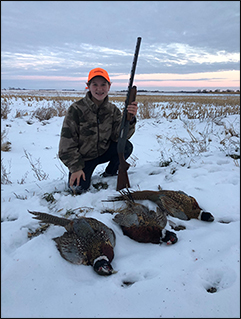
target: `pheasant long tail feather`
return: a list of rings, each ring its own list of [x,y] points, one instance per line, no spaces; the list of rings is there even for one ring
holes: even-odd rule
[[[130,192],[127,188],[127,191],[121,191],[120,194],[122,195],[112,197],[107,200],[103,200],[108,202],[113,201],[121,201],[132,200],[130,201],[139,200],[149,200],[155,202],[158,200],[158,195],[160,195],[160,192],[156,191],[151,191],[147,190],[141,191],[136,191]]]
[[[41,221],[41,222],[54,224],[55,225],[63,226],[64,228],[68,223],[69,225],[69,220],[64,218],[62,218],[45,213],[33,211],[29,211],[28,209],[28,212],[34,215],[35,215],[34,219],[37,219]]]

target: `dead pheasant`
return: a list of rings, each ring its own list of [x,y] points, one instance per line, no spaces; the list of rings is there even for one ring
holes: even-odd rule
[[[154,191],[147,190],[141,191],[134,191],[132,192],[128,191],[112,198],[106,201],[121,201],[125,200],[127,195],[132,201],[137,200],[149,200],[157,204],[160,209],[168,215],[184,220],[197,219],[210,222],[214,221],[214,218],[212,214],[208,212],[204,212],[199,206],[195,198],[181,191],[164,190]]]
[[[157,206],[156,212],[141,204],[136,203],[132,200],[122,191],[122,200],[125,200],[127,206],[122,209],[118,210],[118,212],[113,219],[122,229],[123,233],[132,239],[139,242],[146,243],[154,243],[156,244],[164,242],[168,244],[174,244],[178,241],[176,234],[165,229],[167,222],[166,214]]]
[[[40,220],[43,222],[65,227],[67,231],[60,237],[53,238],[62,257],[71,263],[78,264],[91,265],[99,275],[109,275],[116,273],[110,264],[114,257],[115,235],[112,229],[101,222],[93,218],[81,217],[70,220],[68,219],[55,216],[45,213],[30,211],[28,212],[36,216],[32,218]]]

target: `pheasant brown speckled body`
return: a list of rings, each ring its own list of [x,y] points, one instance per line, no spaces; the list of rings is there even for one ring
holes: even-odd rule
[[[195,198],[181,191],[163,190],[157,191],[153,191],[146,190],[142,191],[138,191],[128,192],[127,196],[132,200],[149,200],[157,204],[160,209],[168,215],[184,220],[197,219],[210,222],[214,220],[214,218],[211,213],[203,211],[199,206]],[[124,200],[123,194],[115,197],[109,200],[111,201]]]
[[[43,222],[65,227],[67,231],[60,237],[53,238],[62,257],[72,263],[77,264],[92,265],[97,273],[101,275],[110,275],[114,272],[110,263],[114,257],[115,235],[112,229],[108,227],[103,223],[93,218],[82,217],[71,220],[64,218],[62,218],[45,213],[29,211],[32,214],[36,216],[32,218],[41,220]],[[99,267],[96,267],[97,263]]]
[[[122,192],[123,198],[126,202],[126,207],[118,211],[118,212],[113,219],[122,229],[123,233],[132,239],[139,242],[146,243],[153,243],[157,244],[162,242],[166,242],[168,244],[173,244],[177,242],[177,238],[175,233],[165,230],[167,222],[166,214],[157,207],[156,211],[151,210],[147,207],[141,204],[135,202],[131,200],[126,196]]]

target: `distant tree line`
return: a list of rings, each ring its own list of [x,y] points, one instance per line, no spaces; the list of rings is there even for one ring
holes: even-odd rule
[[[223,90],[217,89],[213,90],[203,89],[204,90],[199,89],[198,90],[192,91],[187,91],[183,90],[179,91],[173,91],[147,90],[138,90],[138,92],[143,93],[147,92],[156,93],[195,93],[240,93],[240,91],[239,89],[235,91],[236,90],[229,89]],[[24,88],[20,89],[22,88],[9,87],[8,90],[27,90]],[[62,89],[62,91],[76,91],[76,89]],[[38,89],[40,90],[57,91],[57,89]],[[119,92],[127,92],[127,90],[122,90]],[[6,90],[5,88],[1,90]]]

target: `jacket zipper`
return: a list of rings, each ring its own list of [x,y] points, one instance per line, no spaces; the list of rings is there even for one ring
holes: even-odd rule
[[[98,115],[99,109],[97,112],[97,157],[99,157],[99,150],[98,152],[99,148],[99,123],[100,125],[99,117],[99,113]]]

